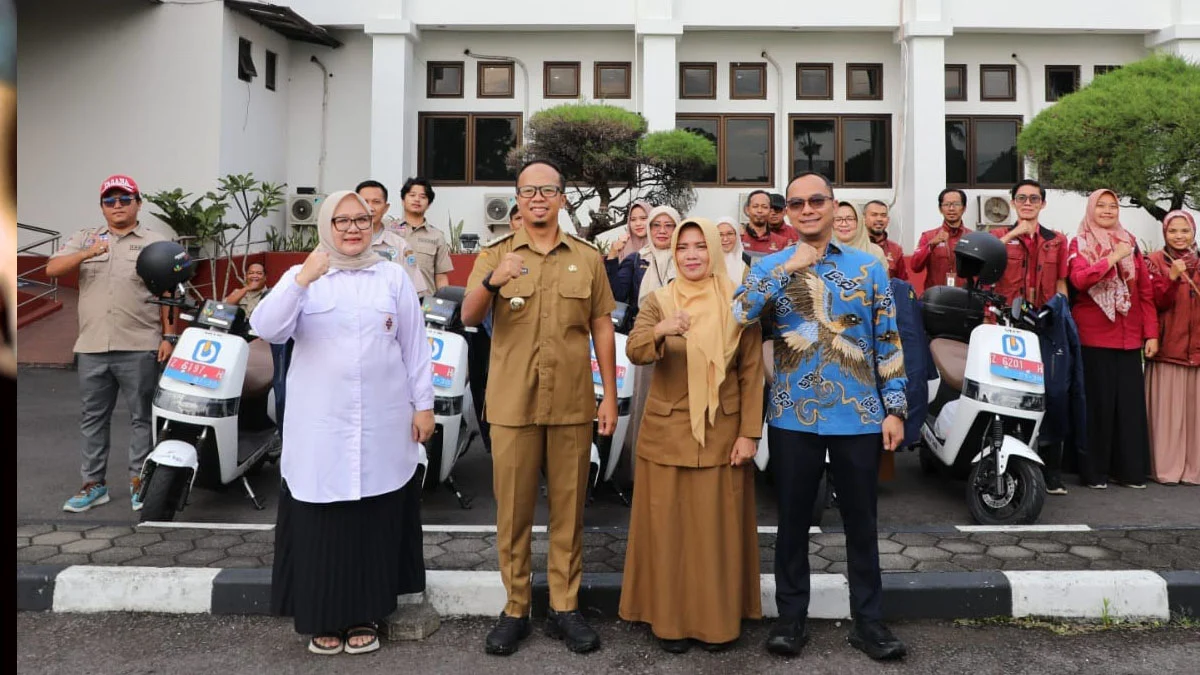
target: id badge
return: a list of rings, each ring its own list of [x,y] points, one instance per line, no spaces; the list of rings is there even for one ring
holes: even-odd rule
[[[946,281],[947,286],[956,286],[956,274],[947,274]]]

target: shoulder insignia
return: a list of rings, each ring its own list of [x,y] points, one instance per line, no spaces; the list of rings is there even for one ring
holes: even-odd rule
[[[491,247],[504,241],[514,236],[515,232],[508,232],[508,233],[492,239],[483,244],[484,248]]]
[[[599,249],[595,244],[580,236],[572,233],[567,233],[569,237],[573,238],[577,241],[582,243],[591,248],[598,251]]]

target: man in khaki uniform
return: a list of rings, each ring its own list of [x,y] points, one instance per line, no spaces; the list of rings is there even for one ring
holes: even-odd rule
[[[416,253],[416,264],[424,278],[426,287],[432,292],[449,285],[448,273],[454,270],[450,255],[450,247],[444,234],[430,226],[425,215],[435,196],[431,183],[421,176],[407,179],[401,190],[401,195],[404,212],[404,223],[401,234]]]
[[[124,391],[132,422],[129,463],[132,509],[140,510],[138,476],[151,447],[151,403],[157,380],[157,363],[169,358],[175,336],[165,307],[149,303],[152,296],[136,272],[136,261],[143,247],[166,238],[140,225],[137,216],[142,199],[135,182],[127,176],[114,175],[101,184],[101,207],[107,225],[77,231],[49,261],[45,270],[48,277],[58,277],[79,270],[79,336],[73,348],[77,355],[82,405],[82,490],[63,504],[64,511],[81,512],[110,501],[105,481],[110,444],[111,417],[119,389]]]
[[[402,266],[414,284],[418,297],[424,297],[428,290],[424,276],[417,266],[417,258],[415,250],[407,243],[403,235],[385,226],[384,219],[390,207],[387,188],[383,184],[373,180],[360,182],[355,191],[371,207],[373,232],[371,246],[374,251],[386,259]]]
[[[550,506],[548,570],[551,606],[545,632],[552,637],[563,639],[572,651],[585,652],[598,648],[600,639],[578,610],[577,596],[582,574],[582,524],[594,418],[602,435],[611,435],[616,422],[615,339],[609,315],[615,306],[599,252],[590,243],[562,232],[557,223],[565,186],[561,171],[547,162],[531,162],[517,176],[517,202],[524,227],[487,245],[476,260],[462,309],[464,324],[477,326],[491,309],[493,328],[485,412],[491,427],[499,564],[508,599],[501,617],[486,639],[485,650],[490,654],[511,655],[529,632],[531,531],[541,472],[544,466]],[[594,343],[605,395],[597,410],[590,366],[589,337]]]

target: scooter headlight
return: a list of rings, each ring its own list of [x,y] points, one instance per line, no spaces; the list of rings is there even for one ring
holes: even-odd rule
[[[1044,411],[1045,407],[1045,398],[1043,394],[1030,393],[1006,388],[983,384],[970,380],[965,380],[962,395],[966,397],[983,403],[1033,412]]]
[[[213,399],[160,389],[154,395],[153,405],[161,409],[191,416],[214,418],[232,417],[238,415],[240,404],[240,397],[225,399]]]

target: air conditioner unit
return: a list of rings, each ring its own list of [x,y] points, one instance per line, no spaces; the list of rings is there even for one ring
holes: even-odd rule
[[[1011,225],[1015,222],[1015,211],[1011,204],[1007,193],[985,193],[976,196],[978,230]]]
[[[303,226],[313,226],[317,224],[317,213],[326,195],[320,194],[296,194],[289,197],[286,220],[288,227]]]
[[[506,227],[510,224],[508,215],[510,208],[510,203],[511,195],[507,194],[485,194],[483,200],[484,222],[487,227],[492,230],[498,227]]]

